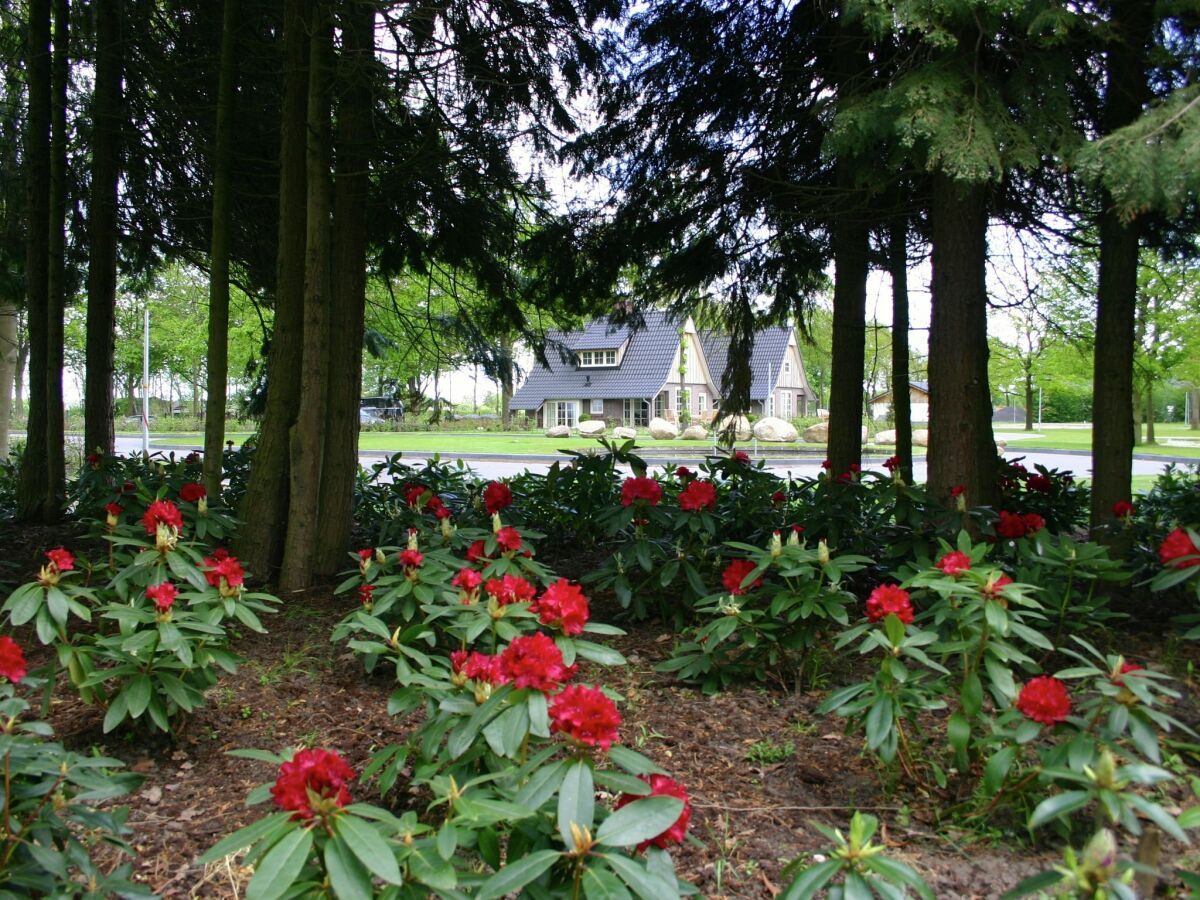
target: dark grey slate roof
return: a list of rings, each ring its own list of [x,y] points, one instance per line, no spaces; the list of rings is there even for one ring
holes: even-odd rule
[[[645,327],[636,331],[624,326],[614,330],[606,319],[596,320],[581,331],[568,333],[552,332],[547,335],[546,355],[549,368],[535,362],[525,382],[515,393],[510,403],[510,409],[537,410],[546,399],[649,399],[657,395],[668,379],[679,343],[678,326],[661,311],[649,310],[644,313]],[[581,368],[560,359],[559,348],[574,350],[591,349],[614,349],[626,341],[630,341],[619,366]]]
[[[920,381],[910,380],[910,386],[927,394],[929,393],[929,385],[927,381]]]
[[[910,387],[929,395],[929,385],[927,381],[923,381],[909,380]],[[879,393],[868,401],[872,403],[881,402],[886,397],[890,397],[891,392],[890,388],[887,390]]]
[[[787,326],[776,326],[757,332],[751,354],[752,382],[750,400],[765,401],[778,382],[792,329]],[[723,374],[728,363],[729,340],[728,336],[712,332],[702,332],[700,336],[701,344],[712,377],[719,389]]]

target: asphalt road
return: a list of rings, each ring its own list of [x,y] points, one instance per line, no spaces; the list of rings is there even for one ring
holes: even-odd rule
[[[1027,468],[1039,464],[1050,468],[1073,472],[1077,477],[1090,478],[1090,454],[1078,451],[1033,450],[1022,452],[1019,447],[1010,447],[1005,456],[1010,459],[1022,458]],[[480,477],[495,478],[513,475],[525,470],[545,472],[553,458],[547,454],[527,458],[508,456],[490,456],[483,455],[462,456]],[[820,471],[820,458],[812,457],[768,462],[767,468],[779,475],[813,476]],[[1199,461],[1182,457],[1138,458],[1134,456],[1133,475],[1158,475],[1173,461],[1184,464]],[[123,454],[141,452],[142,446],[141,437],[117,436],[117,452]],[[156,436],[151,435],[151,452],[175,453],[177,457],[199,447],[155,444]],[[646,455],[658,467],[673,461],[691,465],[695,459],[668,460],[665,455],[651,452]],[[359,454],[361,463],[366,466],[389,455],[382,451],[365,451]],[[883,456],[870,456],[864,463],[864,469],[882,471]],[[921,482],[926,476],[924,460],[918,460],[914,466],[914,479]],[[415,462],[431,455],[427,453],[406,453],[405,458]],[[456,458],[455,452],[444,452],[442,458]]]

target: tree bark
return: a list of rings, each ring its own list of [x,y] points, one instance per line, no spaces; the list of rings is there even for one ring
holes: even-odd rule
[[[1093,386],[1092,486],[1091,527],[1096,534],[1103,525],[1114,525],[1113,504],[1131,497],[1133,430],[1133,371],[1138,259],[1140,231],[1139,223],[1122,220],[1114,209],[1111,196],[1101,190],[1102,209],[1098,229],[1100,242]],[[1102,127],[1107,135],[1141,116],[1143,99],[1147,96],[1145,50],[1153,24],[1153,3],[1146,0],[1113,0],[1109,24],[1114,37],[1106,58],[1107,92]]]
[[[930,432],[928,456],[928,487],[934,497],[947,501],[952,487],[962,484],[970,505],[995,503],[996,452],[992,427],[988,371],[986,275],[987,189],[980,184],[957,181],[939,172],[934,175],[931,207],[932,251],[932,309],[929,352],[930,394]]]
[[[51,125],[49,262],[46,342],[46,482],[42,518],[47,523],[60,519],[65,498],[65,417],[63,395],[64,344],[64,319],[66,287],[66,215],[68,200],[67,141],[67,118],[69,59],[69,0],[53,0],[54,34],[52,64],[52,116]]]
[[[7,461],[10,444],[10,431],[13,408],[13,390],[17,349],[17,326],[18,314],[15,306],[8,304],[0,305],[0,461]]]
[[[97,0],[95,7],[96,31],[96,66],[93,113],[92,173],[89,218],[89,259],[87,297],[84,431],[85,451],[111,453],[114,449],[114,380],[115,314],[117,275],[118,187],[121,168],[121,143],[123,51],[122,38],[122,0]]]
[[[510,404],[513,394],[513,361],[512,356],[513,342],[510,334],[506,333],[501,335],[500,342],[500,365],[499,374],[501,409],[500,408],[501,426],[504,431],[510,430],[512,421],[512,414]]]
[[[299,412],[299,375],[302,354],[305,244],[306,176],[305,150],[308,83],[308,25],[310,0],[284,0],[284,84],[281,117],[279,231],[274,321],[268,364],[267,399],[253,464],[241,510],[242,526],[237,551],[250,570],[269,578],[281,562],[288,517],[289,467],[289,434]]]
[[[1200,388],[1193,388],[1188,392],[1190,393],[1189,414],[1189,430],[1200,430]]]
[[[27,242],[26,251],[26,305],[28,313],[28,340],[30,364],[27,438],[18,487],[18,517],[27,521],[38,521],[43,518],[49,477],[47,466],[47,392],[46,388],[48,343],[49,273],[50,191],[51,113],[50,0],[28,0],[28,46],[26,58],[28,102],[25,141]]]
[[[1145,443],[1151,445],[1156,444],[1155,431],[1155,414],[1153,402],[1153,388],[1148,383],[1145,394],[1145,410],[1146,432]]]
[[[909,305],[907,275],[907,221],[899,216],[891,225],[889,236],[889,266],[892,288],[893,341],[892,346],[892,379],[893,415],[896,434],[896,454],[900,464],[899,471],[906,482],[912,483],[912,431],[909,360]]]
[[[324,443],[317,438],[326,424],[329,369],[329,334],[331,277],[330,254],[332,200],[330,114],[331,86],[332,26],[328,4],[317,2],[312,18],[307,123],[307,227],[303,306],[303,333],[299,415],[290,435],[290,487],[288,520],[279,586],[281,592],[308,588],[314,576],[318,525],[323,512],[320,507]]]
[[[13,390],[15,415],[22,416],[26,415],[25,392],[25,374],[29,360],[29,341],[27,317],[23,328],[20,315],[18,312],[17,335],[17,354]]]
[[[366,288],[367,208],[371,151],[373,145],[371,69],[374,63],[375,6],[370,2],[347,3],[341,16],[342,51],[339,63],[339,95],[333,211],[334,230],[331,249],[333,274],[329,385],[317,544],[317,575],[329,575],[343,565],[352,527],[354,489],[358,466],[359,403],[361,394],[363,338]]]
[[[1034,425],[1034,388],[1032,372],[1027,368],[1024,374],[1025,400],[1025,431],[1033,431]]]
[[[233,117],[238,73],[236,49],[239,0],[224,0],[222,36],[216,116],[210,256],[207,379],[203,475],[207,493],[213,497],[219,496],[222,487],[225,417],[227,396],[230,241],[232,225],[232,177]]]

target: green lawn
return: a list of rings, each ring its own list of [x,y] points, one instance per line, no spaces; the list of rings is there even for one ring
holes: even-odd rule
[[[1024,448],[1044,449],[1091,450],[1091,427],[1065,427],[1050,425],[1034,429],[1032,437],[1027,439],[1020,422],[1014,427],[1007,423],[994,424],[997,440],[1007,440],[1008,451],[1019,451]],[[1181,423],[1156,425],[1156,445],[1140,444],[1135,447],[1135,453],[1158,455],[1181,456],[1200,459],[1200,431],[1190,431],[1186,425]],[[1170,439],[1180,439],[1194,441],[1196,445],[1191,447],[1164,443]]]

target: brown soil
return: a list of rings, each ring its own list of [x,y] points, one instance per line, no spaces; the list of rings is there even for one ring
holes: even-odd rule
[[[614,644],[631,660],[628,668],[604,671],[603,680],[624,695],[622,739],[647,754],[687,785],[693,799],[692,840],[675,853],[680,873],[709,897],[772,898],[786,883],[779,873],[786,862],[829,846],[812,822],[844,828],[856,808],[879,816],[892,853],[924,874],[939,898],[995,897],[1056,859],[1058,853],[1016,849],[1011,835],[939,830],[936,820],[942,800],[894,785],[861,750],[861,738],[844,735],[841,720],[813,712],[835,681],[796,694],[750,686],[709,697],[652,671],[670,651],[670,637],[654,626],[638,626]],[[264,807],[245,808],[245,794],[273,777],[270,765],[225,755],[235,748],[283,749],[301,744],[334,747],[358,770],[378,747],[403,740],[411,724],[387,715],[386,701],[391,689],[386,674],[365,677],[356,658],[328,641],[332,626],[345,612],[348,601],[327,589],[283,597],[280,614],[268,618],[269,635],[244,634],[236,648],[248,661],[235,676],[225,676],[175,741],[135,739],[126,732],[103,736],[100,711],[82,705],[66,689],[58,691],[49,720],[65,745],[119,757],[146,779],[130,798],[136,877],[167,897],[240,897],[247,875],[232,862],[201,868],[193,860],[220,837],[262,816]],[[30,554],[14,553],[9,558],[33,558],[61,541],[46,534],[29,534]],[[1186,681],[1188,712],[1195,713],[1195,684]],[[1185,649],[1194,664],[1200,657],[1194,645]],[[357,799],[372,800],[365,786]],[[403,806],[403,794],[390,803]]]

